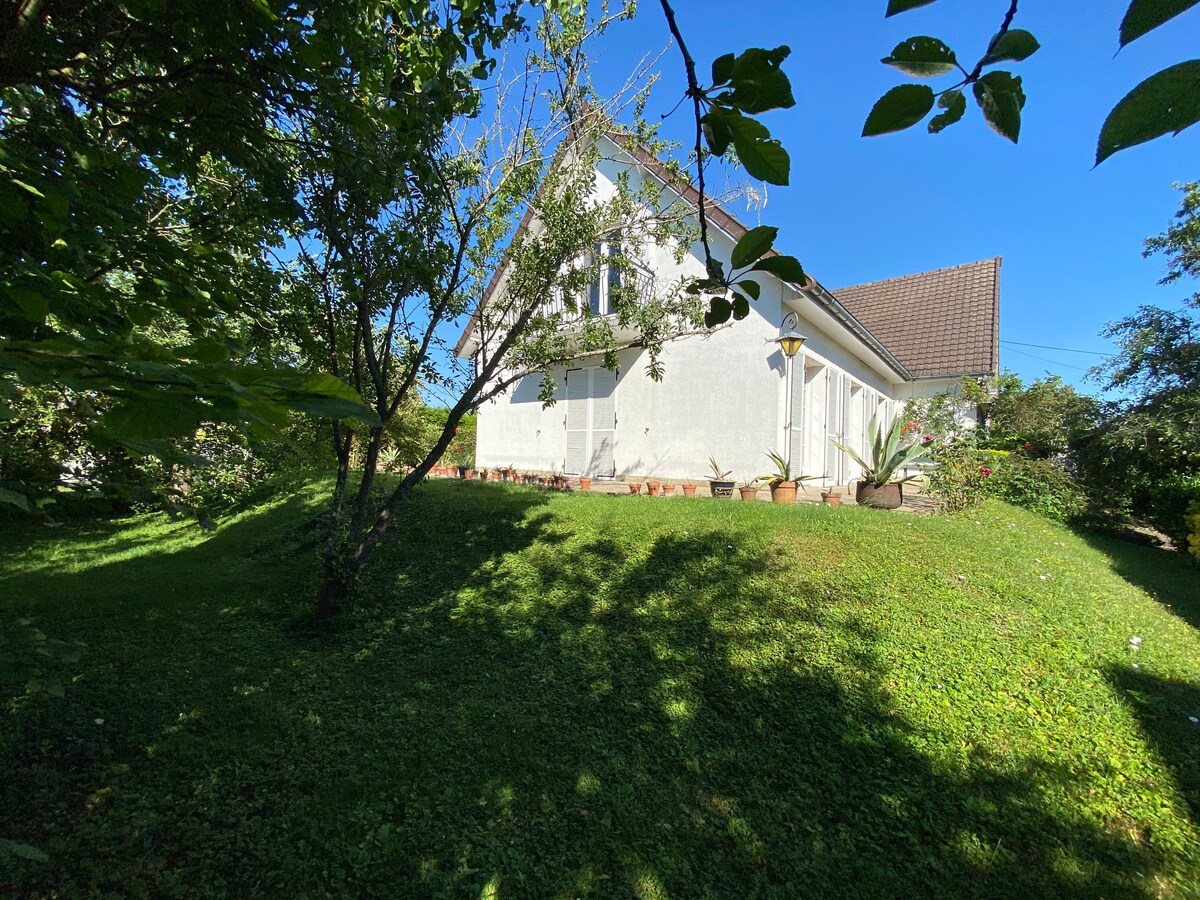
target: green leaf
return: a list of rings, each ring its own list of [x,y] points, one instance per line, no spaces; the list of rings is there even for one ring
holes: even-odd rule
[[[982,65],[988,65],[1007,60],[1022,61],[1032,55],[1040,48],[1040,44],[1031,32],[1020,29],[1012,29],[993,38],[988,50],[982,61]]]
[[[735,55],[732,53],[726,53],[713,61],[711,69],[712,73],[712,80],[714,87],[728,83],[733,74],[735,61]]]
[[[903,41],[894,48],[891,55],[880,61],[912,76],[924,78],[941,75],[956,69],[957,61],[954,52],[943,42],[936,38],[925,36],[916,36]]]
[[[938,134],[947,127],[961,120],[967,108],[967,102],[961,90],[952,90],[944,93],[938,98],[938,107],[946,111],[934,117],[930,122],[928,128],[930,134]]]
[[[723,107],[713,106],[700,120],[703,133],[709,149],[715,156],[724,156],[733,138],[733,131],[729,120],[737,115]]]
[[[935,98],[933,90],[926,85],[906,84],[897,86],[886,93],[875,105],[868,116],[861,136],[868,137],[904,130],[921,121],[934,106]]]
[[[1120,27],[1120,46],[1123,47],[1196,5],[1200,0],[1132,0],[1128,8]]]
[[[770,249],[778,233],[778,228],[770,226],[759,226],[749,230],[736,244],[731,255],[731,264],[733,268],[743,268],[754,262]]]
[[[799,285],[806,283],[807,277],[799,261],[794,256],[776,255],[759,260],[751,269],[751,271],[760,271],[775,275],[785,281]]]
[[[934,0],[889,0],[885,17],[890,17],[917,8],[931,4]]]
[[[789,79],[781,68],[781,64],[790,54],[790,47],[782,46],[769,50],[751,47],[735,58],[729,81],[732,89],[727,95],[723,95],[730,106],[745,113],[756,114],[775,109],[789,108],[795,105]]]
[[[761,295],[761,286],[754,280],[747,279],[737,282],[737,288],[753,299],[758,300]]]
[[[40,190],[24,181],[12,177],[11,183],[40,198],[44,198],[46,196]]]
[[[1122,99],[1110,113],[1101,129],[1096,158],[1097,165],[1117,152],[1171,133],[1177,134],[1200,120],[1200,60],[1191,60],[1176,65],[1157,73],[1141,83]]]
[[[747,117],[738,115],[731,117],[728,121],[732,131],[733,143],[738,155],[748,174],[757,179],[769,183],[784,186],[788,185],[790,173],[790,158],[787,152],[777,140],[771,139],[765,126]]]
[[[1000,135],[1016,143],[1019,137],[1021,122],[1021,112],[1025,103],[1025,97],[1021,85],[1021,78],[1006,71],[996,71],[985,74],[973,86],[974,95],[988,124]]]
[[[709,309],[704,313],[704,322],[706,327],[713,328],[728,321],[732,312],[732,306],[728,300],[723,297],[714,297],[710,299]]]
[[[38,862],[48,862],[50,857],[43,851],[30,845],[6,839],[0,839],[0,855],[6,854]]]
[[[30,512],[31,508],[27,497],[14,491],[0,487],[0,504],[7,504],[18,508],[26,512]]]
[[[737,321],[742,321],[749,315],[750,307],[748,299],[736,290],[733,294],[732,311],[733,318]]]

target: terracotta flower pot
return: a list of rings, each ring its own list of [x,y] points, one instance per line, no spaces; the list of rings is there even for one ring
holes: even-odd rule
[[[592,483],[592,479],[589,477],[582,477],[579,479],[580,485],[580,490],[585,492],[590,491]]]
[[[565,489],[567,482],[565,476],[556,475],[553,479],[553,484],[554,488],[560,490]]]
[[[856,488],[856,504],[879,509],[895,509],[900,507],[903,501],[902,485],[895,483],[876,485],[860,481]]]
[[[841,495],[835,492],[829,491],[821,493],[822,499],[824,504],[830,506],[840,506],[841,500]]]
[[[739,489],[741,498],[744,501],[753,501],[757,499],[757,494],[758,492],[756,487],[744,486]]]
[[[696,493],[697,488],[695,484],[683,484],[682,490],[685,497],[694,497]]]
[[[771,490],[773,502],[785,504],[795,504],[797,496],[797,482],[781,482],[777,484],[773,484]]]
[[[628,487],[631,494],[636,494],[640,493],[641,485],[640,483],[629,483]]]
[[[675,489],[675,485],[671,484],[663,484],[662,489],[664,496],[673,496]]]
[[[646,483],[647,493],[651,496],[657,496],[661,487],[661,482],[655,481],[649,481]]]

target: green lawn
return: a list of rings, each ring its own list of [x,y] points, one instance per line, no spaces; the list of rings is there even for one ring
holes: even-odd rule
[[[893,897],[930,895],[1040,897],[1196,896],[1200,877],[1200,725],[1200,577],[1181,555],[1076,535],[1001,504],[958,518],[673,498],[560,495],[501,485],[440,483],[424,486],[366,578],[364,607],[329,631],[311,625],[316,537],[297,528],[322,498],[316,486],[231,520],[213,535],[153,515],[114,525],[9,531],[0,536],[0,628],[87,644],[78,663],[51,659],[46,675],[65,683],[65,697],[23,697],[10,672],[0,674],[0,836],[48,855],[47,862],[0,852],[0,895],[379,896]]]

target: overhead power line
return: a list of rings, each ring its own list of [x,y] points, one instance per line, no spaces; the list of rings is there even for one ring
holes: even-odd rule
[[[1071,365],[1044,357],[1035,355],[1022,350],[1008,348],[1013,352],[1057,366],[1076,370],[1087,373],[1090,369],[1084,367]]]
[[[1019,346],[1032,347],[1040,349],[1095,355],[1107,357],[1111,357],[1118,354],[1096,351],[1059,347],[1006,340],[1001,339],[999,343]]]

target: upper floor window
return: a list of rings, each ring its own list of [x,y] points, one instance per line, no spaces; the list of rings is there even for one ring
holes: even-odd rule
[[[615,313],[614,292],[621,287],[622,273],[612,260],[621,253],[620,232],[618,231],[605,240],[595,242],[592,256],[593,276],[589,289],[589,307],[593,315],[600,316]]]

